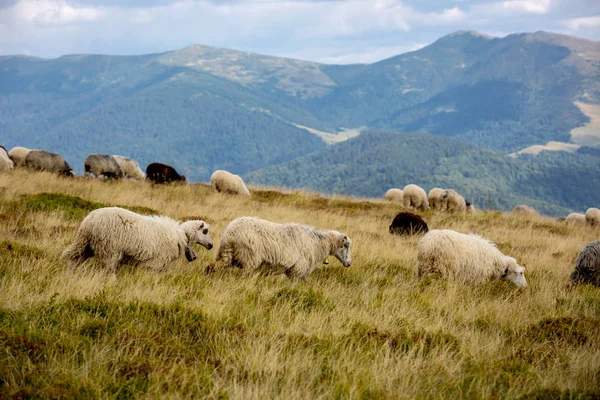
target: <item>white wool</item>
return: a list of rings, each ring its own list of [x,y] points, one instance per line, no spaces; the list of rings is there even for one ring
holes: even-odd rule
[[[0,171],[6,171],[14,168],[14,163],[13,161],[4,147],[0,146]]]
[[[539,213],[534,209],[526,205],[517,205],[513,210],[512,214],[516,215],[535,216],[539,216]]]
[[[429,205],[427,195],[423,188],[413,184],[409,184],[403,188],[404,200],[404,208],[413,208],[421,210],[429,209]]]
[[[404,196],[403,197],[403,192],[401,189],[393,188],[387,191],[384,197],[384,199],[392,202],[403,204]]]
[[[586,222],[588,225],[593,227],[600,226],[600,209],[596,208],[590,208],[586,211],[585,218],[586,218]]]
[[[285,268],[287,276],[295,276],[303,279],[308,275],[330,255],[336,256],[345,266],[350,266],[351,260],[350,248],[351,242],[347,235],[332,230],[321,231],[309,226],[291,223],[281,224],[252,217],[242,217],[231,222],[226,228],[222,235],[216,263],[214,269],[218,270],[231,265],[235,262],[244,269],[255,270],[263,265],[274,268],[281,267]]]
[[[216,191],[221,192],[232,194],[237,194],[241,195],[250,196],[250,192],[245,185],[241,177],[224,170],[217,170],[212,174],[211,179],[211,185]]]
[[[434,188],[429,191],[428,195],[428,199],[429,207],[432,209],[436,210],[440,210],[442,204],[441,200],[441,196],[444,192],[444,190],[440,188]]]
[[[21,167],[25,167],[25,160],[27,156],[31,150],[27,148],[17,146],[17,147],[12,148],[10,152],[8,153],[10,157],[14,163],[15,167],[19,168]]]
[[[121,169],[125,177],[127,178],[139,180],[144,180],[146,177],[145,173],[143,172],[136,161],[132,159],[123,156],[117,155],[112,155]]]
[[[584,214],[580,213],[571,213],[566,217],[565,221],[567,224],[578,225],[585,225],[586,221],[586,217]]]
[[[443,192],[441,196],[441,210],[452,213],[453,212],[466,212],[466,202],[463,196],[451,189],[450,189]]]

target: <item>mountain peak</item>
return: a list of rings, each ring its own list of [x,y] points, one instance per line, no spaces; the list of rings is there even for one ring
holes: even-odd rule
[[[493,37],[489,35],[477,31],[471,30],[459,30],[442,37],[442,38],[438,39],[441,40],[447,38],[451,38],[461,36],[469,36],[482,38],[487,39],[493,39]]]

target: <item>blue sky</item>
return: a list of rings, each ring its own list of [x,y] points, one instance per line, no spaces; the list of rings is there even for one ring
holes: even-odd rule
[[[0,0],[0,54],[24,54],[45,57],[55,57],[66,54],[83,53],[116,54],[141,54],[168,51],[194,44],[200,44],[328,63],[368,63],[422,47],[444,35],[459,30],[474,30],[494,36],[504,36],[511,33],[542,30],[578,36],[594,40],[600,40],[600,0],[510,0],[506,1],[458,0],[404,0],[118,0]]]

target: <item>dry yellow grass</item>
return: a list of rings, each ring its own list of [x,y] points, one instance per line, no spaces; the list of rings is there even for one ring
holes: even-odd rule
[[[554,397],[591,398],[600,395],[600,289],[586,286],[568,290],[566,286],[579,249],[586,243],[599,238],[600,230],[562,225],[549,218],[517,218],[492,212],[457,216],[423,213],[431,229],[444,228],[479,234],[496,242],[501,250],[527,267],[528,290],[522,292],[501,281],[475,288],[440,281],[414,281],[417,239],[390,236],[387,229],[399,206],[375,200],[321,197],[315,194],[260,189],[250,199],[214,193],[205,185],[154,187],[144,182],[103,182],[83,179],[67,180],[43,173],[15,171],[0,176],[0,392],[9,396],[85,398],[164,397],[299,398],[488,398]],[[195,263],[180,260],[168,274],[125,267],[114,277],[91,262],[82,269],[70,272],[59,258],[91,204],[75,202],[71,196],[106,205],[136,206],[180,219],[197,216],[209,221],[217,248],[221,231],[233,219],[247,214],[279,222],[295,222],[347,232],[353,240],[353,266],[346,270],[334,259],[310,275],[306,283],[288,280],[284,275],[249,275],[236,268],[207,276],[203,272],[217,254],[198,247]],[[41,193],[58,193],[66,196],[44,197]]]

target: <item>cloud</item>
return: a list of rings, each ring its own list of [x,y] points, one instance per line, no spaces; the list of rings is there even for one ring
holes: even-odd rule
[[[581,29],[590,28],[595,29],[600,27],[600,15],[596,16],[586,17],[567,19],[569,20],[562,21],[563,25],[564,25],[573,31],[577,31]]]
[[[351,53],[334,56],[329,56],[318,58],[319,62],[327,64],[354,64],[356,63],[367,64],[383,60],[404,53],[417,50],[426,46],[426,44],[418,43],[399,46],[384,46],[362,52]]]
[[[104,13],[101,8],[85,7],[75,7],[71,5],[64,0],[24,0],[15,4],[9,9],[10,17],[14,23],[24,23],[61,24],[65,24],[82,21],[92,21],[102,17]]]

